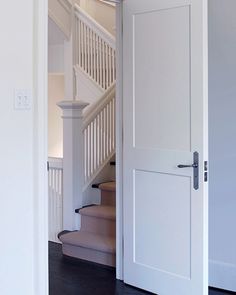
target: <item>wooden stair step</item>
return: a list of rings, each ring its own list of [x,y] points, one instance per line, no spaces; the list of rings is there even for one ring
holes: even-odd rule
[[[87,216],[106,219],[113,220],[117,219],[116,218],[116,211],[115,207],[111,206],[98,205],[96,206],[92,206],[83,208],[79,210],[79,214],[80,214],[83,216]]]
[[[100,190],[109,191],[115,192],[116,190],[116,182],[114,181],[110,181],[112,182],[108,182],[100,184],[99,187]]]
[[[114,237],[100,235],[88,232],[82,232],[78,231],[76,232],[72,232],[65,234],[60,237],[61,242],[64,244],[90,249],[102,252],[108,253],[115,254],[116,250],[116,242]]]

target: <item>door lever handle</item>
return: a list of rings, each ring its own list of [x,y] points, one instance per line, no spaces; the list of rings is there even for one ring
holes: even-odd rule
[[[198,164],[196,163],[189,165],[183,165],[181,164],[177,166],[177,167],[181,169],[184,168],[198,168]]]
[[[198,190],[199,188],[199,156],[198,152],[194,152],[193,157],[193,164],[189,165],[178,164],[180,165],[176,166],[181,169],[184,168],[193,168],[193,186],[195,190]]]

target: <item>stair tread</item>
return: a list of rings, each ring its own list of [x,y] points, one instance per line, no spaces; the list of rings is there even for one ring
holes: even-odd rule
[[[89,216],[106,219],[115,220],[116,218],[116,211],[115,207],[112,206],[98,205],[96,206],[85,207],[79,210],[79,214],[83,215],[84,216]]]
[[[112,192],[116,191],[116,182],[114,181],[109,182],[103,183],[99,185],[99,189],[106,191],[114,191]]]
[[[78,231],[76,232],[72,232],[65,234],[60,237],[60,239],[62,243],[80,247],[87,248],[103,252],[111,253],[115,253],[116,249],[116,241],[114,237],[110,236],[101,235],[83,231]]]

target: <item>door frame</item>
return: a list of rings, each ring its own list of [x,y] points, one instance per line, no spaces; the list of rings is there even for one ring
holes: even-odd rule
[[[123,280],[124,254],[124,245],[123,212],[123,0],[120,0],[116,5],[116,56],[117,60],[116,65],[117,74],[116,83],[116,276],[118,280]]]
[[[35,66],[34,71],[34,95],[35,99],[34,104],[34,128],[35,132],[34,139],[34,194],[35,198],[34,211],[34,226],[35,230],[34,243],[34,275],[35,295],[48,295],[48,200],[48,185],[46,164],[47,162],[47,136],[48,132],[47,119],[47,71],[47,53],[48,37],[47,33],[48,29],[48,0],[35,1],[34,0],[34,62]],[[116,175],[117,184],[116,203],[117,208],[116,239],[116,247],[117,251],[116,258],[116,275],[118,280],[123,280],[123,226],[123,165],[123,83],[122,85],[123,70],[122,66],[123,62],[123,37],[122,33],[123,19],[123,0],[119,0],[116,6],[116,21],[117,43],[117,75],[116,98]],[[205,73],[206,77],[207,80],[207,73]]]
[[[33,54],[34,64],[33,80],[34,78],[33,105],[34,128],[33,149],[34,147],[33,161],[33,165],[34,181],[33,185],[34,205],[34,210],[33,214],[34,218],[34,235],[33,239],[34,247],[34,259],[33,263],[34,271],[34,295],[48,295],[48,227],[48,187],[47,168],[48,146],[47,142],[48,134],[48,120],[47,116],[48,104],[48,88],[47,84],[48,47],[48,0],[42,0],[38,1],[34,0],[34,26],[33,30],[34,36],[34,50]]]

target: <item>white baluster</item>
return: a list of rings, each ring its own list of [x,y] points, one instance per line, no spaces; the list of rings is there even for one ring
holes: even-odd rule
[[[58,242],[57,234],[62,230],[62,202],[63,197],[62,192],[62,186],[63,174],[62,159],[53,158],[49,158],[48,184],[49,202],[49,240],[51,241]]]

